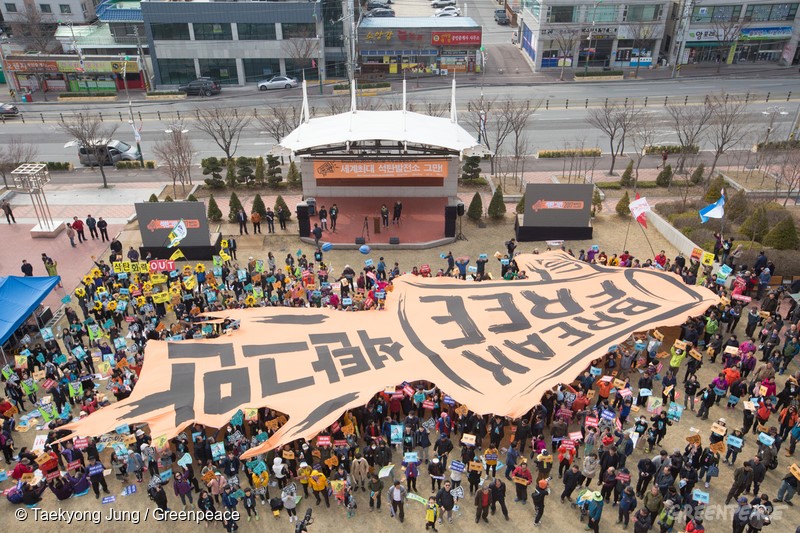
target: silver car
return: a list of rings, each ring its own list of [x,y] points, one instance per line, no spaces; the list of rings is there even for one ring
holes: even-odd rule
[[[104,165],[114,165],[119,161],[131,161],[138,160],[139,156],[137,148],[118,140],[111,140],[107,143],[105,155],[101,155]],[[81,164],[85,166],[98,165],[98,159],[94,151],[90,149],[88,151],[84,146],[79,146],[79,159]]]
[[[298,82],[296,78],[280,75],[279,76],[275,76],[268,80],[265,80],[258,83],[258,87],[260,91],[265,91],[271,89],[286,89],[298,87]]]

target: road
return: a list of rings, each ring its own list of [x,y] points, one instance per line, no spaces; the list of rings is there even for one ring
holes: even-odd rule
[[[532,152],[578,145],[597,146],[607,150],[604,135],[586,125],[587,103],[589,108],[602,106],[608,94],[621,103],[626,98],[640,106],[648,99],[646,111],[658,125],[658,143],[676,143],[675,135],[670,130],[663,104],[666,96],[670,103],[701,102],[706,94],[716,94],[719,88],[707,80],[680,80],[627,83],[573,84],[554,86],[506,87],[484,86],[484,97],[488,100],[510,98],[541,101],[541,106],[530,123],[527,133]],[[185,123],[197,153],[197,159],[221,155],[221,151],[209,138],[192,126],[191,111],[199,105],[221,106],[252,113],[254,108],[263,116],[266,103],[279,103],[283,105],[299,105],[299,91],[249,95],[244,89],[238,98],[225,97],[173,102],[133,102],[135,118],[142,116],[142,148],[145,159],[153,158],[153,147],[163,136],[173,116],[189,117]],[[63,147],[69,139],[59,130],[57,124],[60,114],[68,115],[86,108],[75,104],[52,103],[20,106],[27,117],[24,124],[17,120],[0,124],[0,143],[7,144],[12,138],[38,145],[40,160],[78,162],[77,151]],[[799,106],[794,95],[787,101],[790,92],[800,96],[800,84],[794,80],[757,80],[732,79],[725,81],[725,90],[735,94],[751,93],[757,100],[750,107],[748,121],[753,124],[749,145],[764,139],[769,118],[761,113],[775,105],[783,107],[785,115],[777,115],[770,137],[774,139],[786,138]],[[102,113],[105,121],[118,126],[115,138],[131,143],[134,135],[127,122],[126,106],[115,103],[92,103],[92,112]],[[249,156],[264,155],[276,142],[254,122],[243,134],[237,154]],[[438,88],[410,92],[408,102],[417,110],[423,111],[428,103],[441,105],[449,99],[448,90]],[[467,127],[468,102],[478,100],[481,88],[467,87],[458,91],[459,111],[462,123]],[[396,106],[400,95],[393,94],[385,97],[362,98],[362,103]],[[331,97],[310,96],[310,104],[317,113],[327,113]],[[768,91],[772,94],[770,103],[764,102]],[[705,142],[701,149],[711,148]]]

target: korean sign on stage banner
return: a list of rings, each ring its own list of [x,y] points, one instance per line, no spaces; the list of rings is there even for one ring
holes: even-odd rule
[[[149,341],[140,379],[132,395],[65,427],[83,435],[100,435],[123,424],[148,423],[153,436],[173,436],[193,422],[222,428],[239,409],[268,407],[286,414],[290,420],[264,443],[245,452],[244,459],[300,438],[311,438],[333,422],[346,410],[365,405],[385,384],[424,379],[435,383],[451,397],[479,414],[491,413],[519,417],[539,402],[544,391],[573,378],[598,357],[636,331],[682,323],[686,316],[699,315],[720,300],[709,289],[686,285],[674,274],[641,269],[613,269],[580,262],[560,251],[537,255],[519,255],[516,262],[529,273],[529,280],[489,281],[476,284],[448,278],[419,278],[405,275],[395,280],[393,293],[387,294],[386,312],[362,312],[356,322],[347,313],[326,309],[300,308],[265,308],[230,310],[210,315],[241,321],[239,330],[220,338],[173,342]]]

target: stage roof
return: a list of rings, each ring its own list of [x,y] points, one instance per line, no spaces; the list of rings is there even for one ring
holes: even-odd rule
[[[4,309],[0,318],[0,344],[4,343],[30,315],[60,281],[60,276],[42,277],[25,277],[9,276],[0,278],[0,308]]]

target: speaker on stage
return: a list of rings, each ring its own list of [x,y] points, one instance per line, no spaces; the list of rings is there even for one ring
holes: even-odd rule
[[[362,245],[366,244],[365,238],[363,237],[356,237],[355,240],[355,244],[358,245]]]
[[[457,216],[460,217],[464,216],[465,212],[465,207],[464,203],[459,201],[456,207],[457,207]]]
[[[311,227],[309,215],[309,206],[305,202],[301,202],[297,204],[296,208],[297,220],[298,218],[299,233],[300,237],[311,237]]]
[[[400,240],[399,237],[391,237],[389,241],[389,244],[395,245],[399,245],[400,244]]]
[[[445,222],[444,229],[445,237],[456,237],[456,219],[458,214],[458,210],[457,206],[445,206]]]

